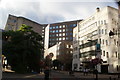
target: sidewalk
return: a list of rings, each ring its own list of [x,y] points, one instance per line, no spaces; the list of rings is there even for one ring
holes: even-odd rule
[[[89,73],[88,74],[88,75],[83,76],[85,75],[81,72],[74,72],[73,76],[74,74],[74,77],[79,78],[95,78],[96,77],[95,74]],[[106,74],[98,74],[98,78],[107,78],[107,79],[111,77],[112,79],[117,78],[118,78],[118,75],[114,75]],[[69,76],[69,72],[67,71],[57,71],[64,74],[68,74]]]

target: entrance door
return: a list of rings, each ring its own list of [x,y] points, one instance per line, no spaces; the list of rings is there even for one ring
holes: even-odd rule
[[[101,73],[108,73],[108,65],[101,65]]]

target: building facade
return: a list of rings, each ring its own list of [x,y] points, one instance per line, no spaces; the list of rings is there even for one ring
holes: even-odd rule
[[[19,28],[23,25],[22,24],[28,25],[26,26],[31,26],[34,31],[38,33],[38,34],[42,36],[43,39],[42,44],[44,47],[44,42],[45,30],[45,26],[46,28],[47,24],[40,24],[36,22],[23,17],[19,17],[12,15],[9,14],[5,28],[5,31],[12,30],[17,31],[15,30],[21,29]],[[42,50],[42,53],[45,53],[43,51],[45,50]],[[42,54],[42,56],[43,56],[43,55]]]
[[[120,58],[120,54],[119,50],[120,44],[118,34],[118,10],[112,7],[108,6],[100,10],[100,8],[97,8],[95,13],[93,15],[86,19],[82,21],[78,24],[78,30],[79,48],[78,55],[80,55],[75,57],[79,57],[80,62],[78,61],[77,67],[79,68],[76,70],[80,71],[80,69],[87,68],[92,68],[90,64],[91,60],[97,58],[101,59],[103,60],[102,64],[98,64],[97,66],[97,70],[102,73],[118,73],[119,71],[120,64],[119,62]],[[74,65],[77,63],[73,62],[73,68],[74,70]],[[115,35],[110,35],[112,33]],[[96,49],[99,48],[99,50]],[[76,51],[78,50],[77,48]],[[74,61],[74,58],[73,59]]]
[[[66,43],[67,45],[67,43],[72,44],[73,38],[73,28],[77,26],[77,22],[81,21],[82,20],[78,20],[74,21],[62,22],[58,23],[50,24],[46,27],[45,32],[45,43],[44,47],[45,49],[45,53],[44,57],[48,54],[50,53],[47,53],[49,48],[50,48],[55,45],[62,43],[62,44]],[[62,52],[57,52],[57,54],[61,53]],[[64,49],[64,46],[63,47]],[[69,53],[69,50],[68,51]]]
[[[73,41],[73,28],[77,26],[77,22],[82,20],[77,20],[75,21],[62,22],[58,23],[50,24],[49,29],[49,47],[50,47],[56,44],[57,43],[64,41]]]

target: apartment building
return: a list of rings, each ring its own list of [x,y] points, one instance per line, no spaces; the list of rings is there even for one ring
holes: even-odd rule
[[[77,20],[75,21],[62,22],[58,23],[50,24],[49,31],[49,47],[50,47],[56,44],[57,43],[64,41],[73,41],[73,28],[77,26],[77,22],[82,20]]]
[[[31,20],[24,17],[18,16],[19,17],[12,15],[9,14],[5,28],[5,31],[12,30],[17,31],[15,30],[21,29],[19,28],[23,25],[21,24],[25,24],[29,26],[34,27],[32,29],[43,37],[43,40],[42,43],[44,47],[44,42],[45,30],[45,26],[46,28],[47,24],[40,24],[36,22]],[[42,53],[45,53],[43,51],[45,50],[43,50]]]
[[[120,54],[119,50],[120,44],[118,34],[118,10],[112,7],[108,6],[102,9],[98,8],[97,8],[95,13],[93,15],[86,19],[78,23],[78,41],[79,49],[74,48],[73,53],[73,62],[72,69],[76,69],[78,71],[85,68],[92,68],[90,63],[92,59],[95,59],[96,57],[103,60],[102,64],[98,64],[97,67],[98,72],[105,73],[118,73],[120,68]],[[77,64],[75,60],[79,57],[78,63]],[[77,39],[73,39],[73,42],[77,42]],[[76,38],[75,34],[73,37],[74,38]],[[77,44],[73,44],[73,48],[75,45]],[[110,35],[111,33],[115,35]],[[76,28],[73,30],[77,30]],[[76,34],[76,33],[77,32],[73,33]],[[99,50],[96,49],[99,48]]]
[[[82,20],[74,20],[76,21],[72,21],[62,22],[50,24],[46,27],[45,32],[45,43],[44,47],[45,49],[45,53],[44,57],[48,54],[49,54],[47,50],[53,46],[58,44],[61,43],[65,43],[63,42],[67,43],[71,43],[72,45],[73,37],[73,28],[74,28],[78,25],[76,24]]]

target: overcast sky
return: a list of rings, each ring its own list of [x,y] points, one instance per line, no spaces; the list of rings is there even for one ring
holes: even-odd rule
[[[28,1],[24,0],[0,0],[0,28],[4,29],[8,16],[8,14],[14,15],[17,16],[22,16],[37,22],[41,24],[54,23],[58,22],[69,21],[81,19],[84,19],[92,15],[95,11],[97,7],[103,8],[107,6],[111,6],[115,8],[117,8],[117,4],[113,1],[115,0],[90,0],[89,2],[86,0],[26,0]]]

